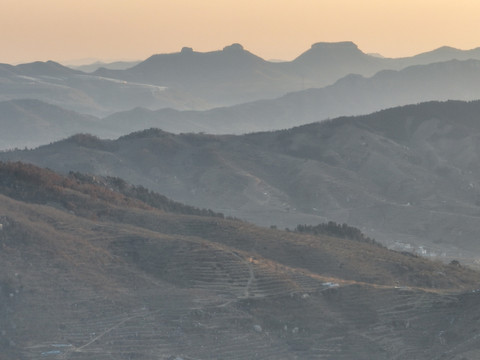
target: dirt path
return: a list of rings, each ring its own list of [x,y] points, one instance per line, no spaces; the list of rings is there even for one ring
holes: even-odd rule
[[[250,297],[251,293],[251,286],[253,282],[255,279],[255,275],[253,267],[251,261],[247,260],[241,256],[237,253],[233,252],[230,253],[244,263],[247,267],[249,271],[249,278],[245,287],[244,295],[246,298]]]

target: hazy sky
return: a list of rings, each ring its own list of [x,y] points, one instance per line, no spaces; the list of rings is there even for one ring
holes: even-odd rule
[[[365,52],[376,52],[389,57],[407,56],[446,45],[464,49],[468,49],[480,46],[480,0],[229,0],[0,0],[0,62],[13,63],[52,59],[58,61],[87,58],[118,59],[143,59],[153,54],[179,51],[184,46],[189,46],[198,51],[216,50],[236,42],[240,43],[248,50],[266,59],[293,59],[317,41],[353,41]]]

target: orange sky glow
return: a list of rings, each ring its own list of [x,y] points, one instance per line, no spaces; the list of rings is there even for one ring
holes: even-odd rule
[[[177,52],[184,46],[192,47],[197,51],[213,51],[234,43],[240,43],[248,50],[266,59],[278,59],[291,60],[308,49],[314,42],[354,41],[364,53],[376,52],[389,57],[409,56],[446,45],[462,49],[480,47],[480,1],[476,0],[293,0],[126,0],[0,0],[0,62],[7,63],[53,60],[67,63],[76,59],[96,58],[106,60],[129,59],[144,59],[153,54]]]

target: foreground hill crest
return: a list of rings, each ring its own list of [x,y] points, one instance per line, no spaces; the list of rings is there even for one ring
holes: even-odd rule
[[[107,360],[113,355],[118,359],[151,359],[151,354],[164,359],[184,358],[245,360],[260,357],[267,360],[327,357],[334,353],[337,358],[400,359],[426,359],[444,354],[470,358],[479,344],[474,330],[480,299],[476,291],[480,279],[478,274],[459,265],[444,265],[358,241],[259,228],[244,222],[225,219],[214,214],[188,213],[171,209],[160,210],[154,203],[160,195],[136,190],[119,179],[100,178],[79,174],[61,176],[51,171],[19,163],[0,163],[0,316],[2,323],[0,350],[6,360],[49,358]],[[425,342],[430,344],[427,356],[424,350]]]

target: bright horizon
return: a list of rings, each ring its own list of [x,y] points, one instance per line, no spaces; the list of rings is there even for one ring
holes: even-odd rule
[[[142,60],[154,54],[178,52],[184,46],[192,47],[196,51],[202,52],[218,50],[233,43],[240,43],[249,51],[267,60],[273,59],[292,60],[317,42],[353,41],[364,53],[378,53],[387,57],[404,57],[435,49],[442,46],[449,46],[465,50],[480,47],[480,2],[476,0],[405,0],[401,1],[369,0],[244,0],[240,2],[231,0],[85,0],[78,2],[59,0],[0,0],[1,9],[0,16],[0,63],[20,63],[51,60],[67,63],[81,59],[118,60]]]

